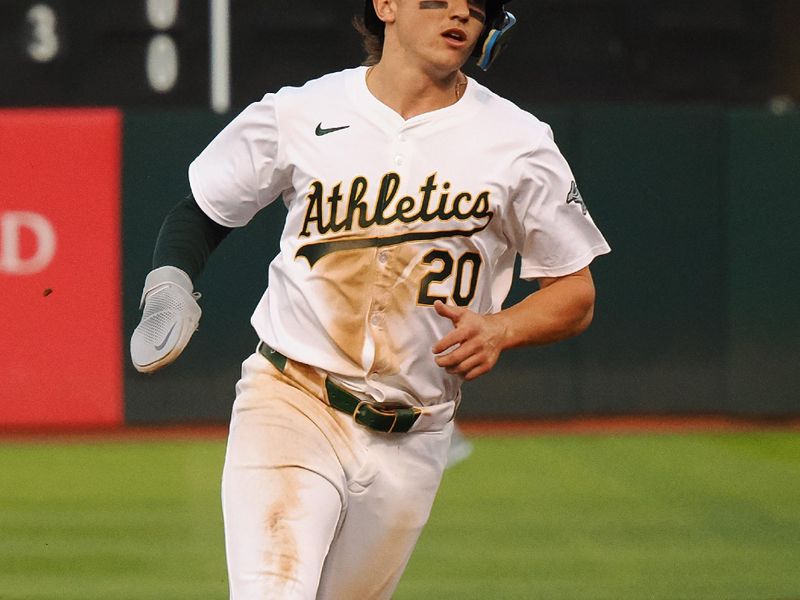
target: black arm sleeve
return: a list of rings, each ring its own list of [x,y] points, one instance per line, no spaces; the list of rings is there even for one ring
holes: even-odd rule
[[[158,235],[153,257],[153,268],[170,265],[185,271],[193,281],[201,274],[210,255],[233,229],[222,226],[210,219],[200,208],[191,194],[173,208],[165,218]]]

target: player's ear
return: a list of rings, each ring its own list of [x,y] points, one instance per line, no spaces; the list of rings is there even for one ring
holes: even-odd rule
[[[377,17],[385,23],[392,23],[396,20],[397,4],[396,0],[372,0]]]

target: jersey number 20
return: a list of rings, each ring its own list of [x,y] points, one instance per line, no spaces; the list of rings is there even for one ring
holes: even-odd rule
[[[455,269],[455,279],[452,294],[453,301],[456,305],[464,307],[470,303],[475,295],[480,268],[482,263],[480,255],[474,252],[467,252],[461,255],[456,261],[448,251],[436,249],[426,253],[421,262],[426,265],[439,264],[422,279],[417,302],[422,305],[433,305],[436,300],[447,303],[447,297],[431,295],[428,288],[433,284],[442,283],[452,276]],[[465,282],[467,275],[470,279]]]

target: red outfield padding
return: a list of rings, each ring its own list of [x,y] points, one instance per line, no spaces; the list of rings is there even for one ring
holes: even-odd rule
[[[115,109],[0,109],[0,345],[0,427],[116,425],[122,423],[121,310],[120,210],[121,198],[121,112]]]

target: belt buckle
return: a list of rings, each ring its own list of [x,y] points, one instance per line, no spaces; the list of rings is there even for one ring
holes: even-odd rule
[[[397,411],[388,412],[390,411],[384,411],[376,407],[372,402],[365,400],[360,400],[353,411],[352,416],[355,422],[361,425],[369,426],[368,424],[359,422],[359,417],[361,409],[365,406],[368,410],[374,414],[387,417],[393,417],[393,421],[391,427],[385,432],[391,433],[396,425],[398,417]]]
[[[382,410],[372,402],[364,400],[360,400],[353,411],[352,416],[356,423],[369,427],[370,425],[359,421],[360,413],[362,406],[366,406],[369,411],[376,415],[393,418],[391,426],[386,430],[380,430],[388,433],[392,433],[397,425],[399,414],[399,410],[409,410],[415,415],[415,419],[423,412],[421,408],[417,407],[403,407],[402,409]]]

